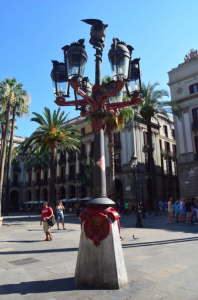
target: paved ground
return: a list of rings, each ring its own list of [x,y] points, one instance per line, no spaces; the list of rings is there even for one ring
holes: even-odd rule
[[[3,226],[0,230],[0,299],[6,300],[11,299],[15,300],[22,299],[52,300],[59,299],[93,300],[102,299],[108,300],[115,299],[123,300],[130,299],[165,299],[185,299],[198,299],[197,245],[198,241],[198,225],[191,226],[181,223],[166,225],[166,216],[156,217],[147,215],[147,219],[143,220],[144,229],[135,229],[135,216],[122,216],[121,221],[123,240],[122,244],[128,276],[130,282],[129,286],[122,290],[102,290],[79,287],[74,286],[74,276],[80,233],[80,221],[74,221],[71,215],[65,216],[67,231],[52,229],[54,238],[52,242],[43,242],[44,235],[39,224],[39,216],[30,215],[13,216],[4,219]],[[138,239],[134,240],[133,233]]]

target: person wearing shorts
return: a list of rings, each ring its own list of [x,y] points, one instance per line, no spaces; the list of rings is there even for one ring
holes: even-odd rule
[[[61,201],[60,200],[57,206],[56,205],[57,215],[57,226],[58,230],[60,230],[59,226],[59,222],[61,222],[63,227],[63,230],[67,230],[66,229],[64,226],[64,216],[63,211],[64,207]]]
[[[172,220],[173,210],[172,198],[169,198],[168,207],[168,217],[167,224],[172,224]]]
[[[187,214],[185,205],[186,201],[186,199],[183,199],[182,212],[182,214],[183,222],[186,223],[186,216]]]
[[[43,206],[41,217],[40,225],[42,226],[42,221],[43,223],[43,230],[46,235],[46,239],[43,241],[49,241],[49,240],[51,241],[52,240],[52,236],[50,231],[50,227],[48,223],[48,219],[52,217],[53,215],[53,211],[51,207],[48,207],[48,205],[46,201],[45,203],[44,201]]]
[[[179,205],[178,201],[176,201],[173,206],[174,206],[175,214],[176,223],[177,222],[179,222],[178,217],[179,217],[179,213],[180,209],[179,211]]]
[[[190,198],[188,198],[186,203],[185,204],[187,215],[187,225],[189,225],[191,221],[191,217],[193,210],[193,206],[191,201]]]

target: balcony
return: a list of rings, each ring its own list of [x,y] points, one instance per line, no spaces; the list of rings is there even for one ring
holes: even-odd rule
[[[196,122],[194,122],[190,125],[192,125],[192,130],[194,131],[198,131],[198,121]]]
[[[75,180],[75,174],[71,174],[73,175],[69,175],[68,180],[71,181]]]
[[[177,173],[175,172],[171,172],[168,170],[163,170],[163,176],[176,177],[177,177]]]
[[[176,152],[173,152],[173,155],[172,160],[175,161],[177,160],[177,156]]]
[[[78,157],[78,161],[79,160],[83,161],[81,160],[87,160],[87,153],[83,152],[85,153],[80,153]]]
[[[39,185],[41,183],[40,180],[36,180],[35,185]]]
[[[119,168],[115,168],[115,173],[119,173],[122,172],[122,168],[120,166]]]
[[[16,165],[12,167],[12,171],[16,173],[20,173],[21,171],[21,167],[20,167],[17,165]]]
[[[27,182],[27,186],[31,186],[31,183],[29,182]]]
[[[168,159],[172,159],[173,157],[173,152],[171,151],[167,151],[167,153]]]
[[[93,159],[94,157],[94,151],[89,151],[89,155],[90,159]]]
[[[48,179],[42,179],[41,178],[40,183],[43,187],[43,185],[48,185]]]
[[[144,152],[148,152],[149,146],[149,145],[147,142],[144,146]],[[152,143],[152,150],[155,150],[155,145],[156,144]]]
[[[20,183],[18,182],[13,182],[12,181],[11,186],[18,187],[20,186]]]
[[[120,150],[121,148],[121,142],[119,141],[114,141],[114,150]]]
[[[58,161],[58,162],[59,165],[63,165],[64,164],[65,166],[66,162],[66,157],[61,157]]]
[[[59,183],[66,183],[66,177],[64,176],[60,177],[57,177],[57,178],[56,182]]]
[[[71,163],[76,162],[76,154],[74,154],[70,155],[67,159],[67,162]]]
[[[164,149],[160,149],[160,151],[162,158],[166,155],[166,150]]]

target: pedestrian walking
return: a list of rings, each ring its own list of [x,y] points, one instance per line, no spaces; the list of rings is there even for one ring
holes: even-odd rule
[[[133,201],[131,206],[132,210],[132,214],[135,214],[135,207],[136,205],[134,201]]]
[[[63,211],[65,207],[63,205],[61,201],[59,201],[58,205],[56,206],[56,210],[57,226],[58,230],[60,230],[59,226],[59,222],[61,222],[63,227],[63,230],[67,230],[66,229],[64,225],[64,216]]]
[[[182,221],[182,213],[183,205],[183,201],[181,197],[179,200],[179,210],[180,208],[179,213],[179,221]]]
[[[167,224],[172,224],[172,220],[173,210],[172,198],[169,198],[168,205],[168,217]]]
[[[185,205],[186,201],[185,197],[183,200],[182,209],[182,214],[183,222],[186,223],[186,216],[187,214]]]
[[[48,219],[52,217],[53,215],[53,211],[51,207],[48,207],[48,205],[46,201],[45,203],[44,201],[43,206],[41,217],[40,225],[42,226],[42,221],[43,223],[43,230],[46,235],[46,239],[43,241],[49,241],[49,240],[51,241],[53,237],[51,234],[50,229],[50,227],[48,223]]]
[[[159,205],[160,215],[163,215],[163,207],[164,205],[162,199],[159,201]]]
[[[75,207],[75,212],[76,212],[74,220],[76,220],[76,217],[79,217],[81,210],[80,209],[80,205],[78,202]]]
[[[191,218],[193,210],[193,206],[191,201],[190,198],[187,198],[187,200],[185,204],[187,215],[187,225],[189,225],[191,221]]]
[[[127,201],[125,204],[125,210],[126,214],[129,214],[129,205]]]
[[[180,202],[176,201],[173,206],[174,206],[175,214],[175,218],[176,222],[180,222],[179,221],[178,219],[180,210],[179,207],[179,203]]]

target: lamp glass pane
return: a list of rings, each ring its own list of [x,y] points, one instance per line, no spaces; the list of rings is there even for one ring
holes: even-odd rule
[[[80,64],[80,76],[83,77],[84,75],[85,68],[86,64],[86,59],[83,57],[81,57]]]
[[[121,89],[121,91],[112,97],[110,99],[110,103],[113,103],[122,102],[123,98],[123,92]]]
[[[79,58],[80,60],[79,54],[73,54],[67,57],[67,72],[68,77],[72,75],[75,76],[73,75],[78,75],[79,67]]]
[[[126,79],[128,78],[129,62],[130,62],[129,57],[126,56],[122,54],[118,53],[116,54],[118,55],[112,55],[111,60],[111,68],[113,77],[117,75],[118,75]],[[115,81],[115,78],[114,79]]]

